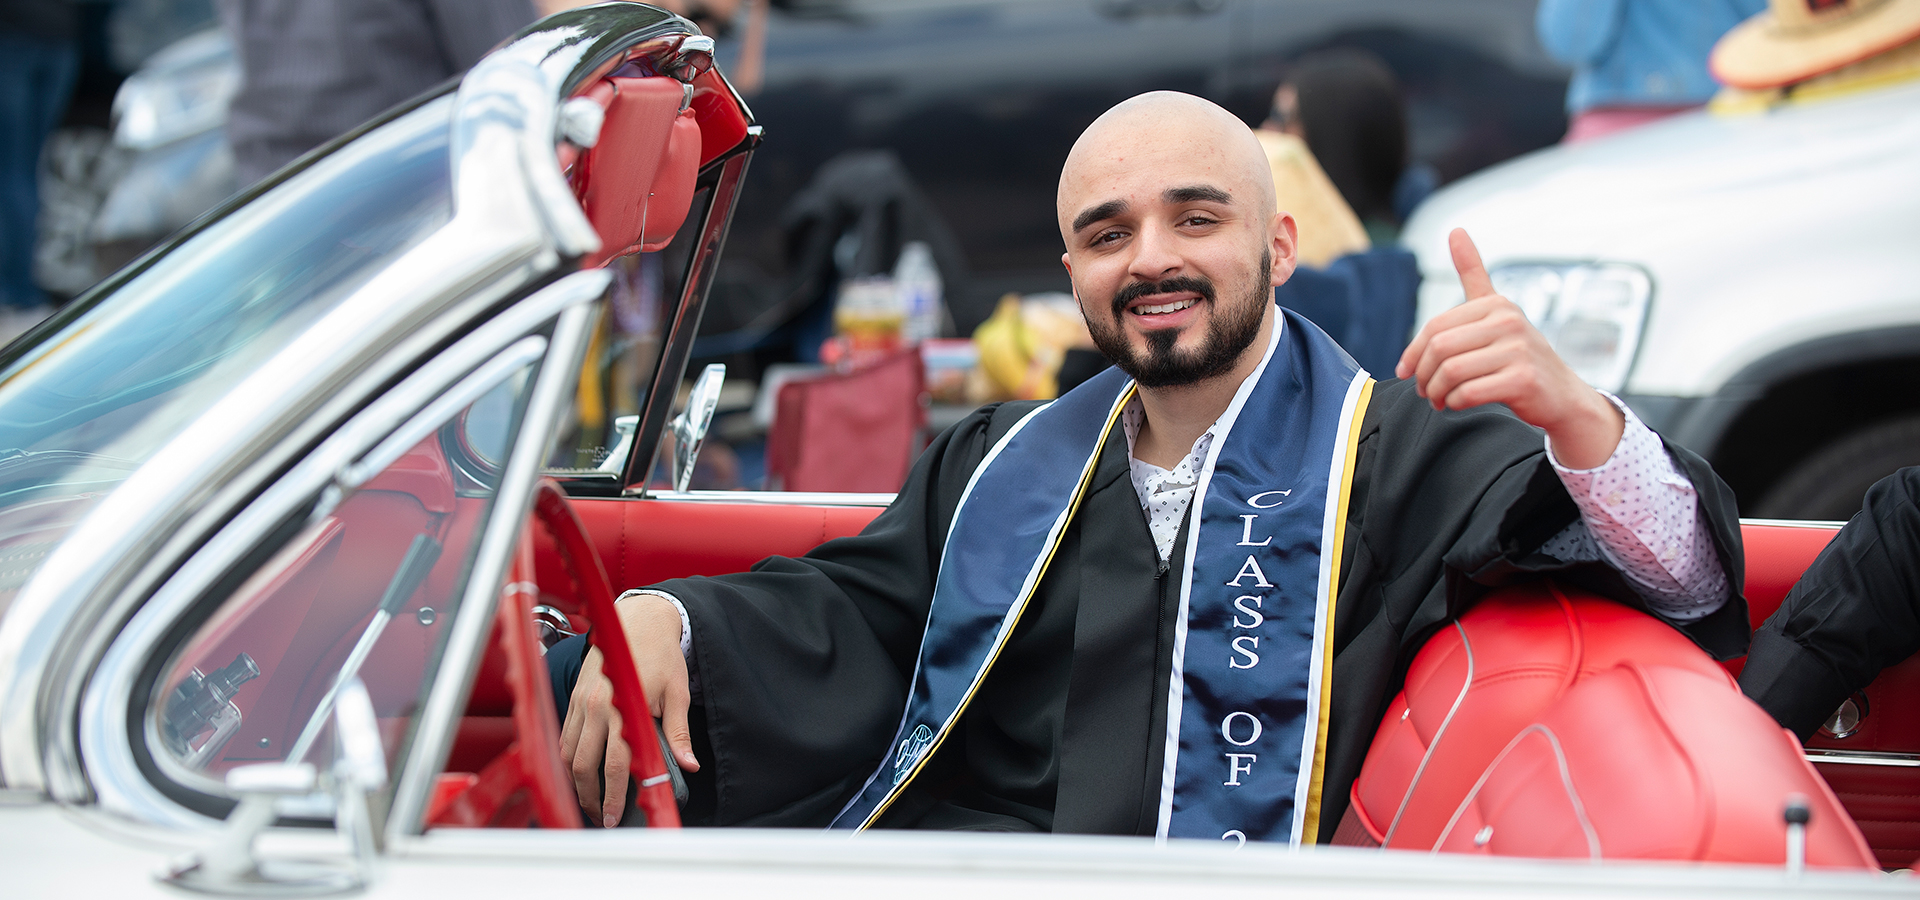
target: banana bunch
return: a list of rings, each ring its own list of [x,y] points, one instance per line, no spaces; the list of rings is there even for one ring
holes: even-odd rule
[[[975,330],[973,337],[979,361],[969,385],[970,398],[980,402],[1009,399],[1052,399],[1058,395],[1057,374],[1069,348],[1090,343],[1076,307],[1069,302],[1024,302],[1019,294],[1003,295],[993,315]]]

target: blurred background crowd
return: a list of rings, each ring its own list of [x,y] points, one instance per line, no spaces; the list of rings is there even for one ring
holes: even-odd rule
[[[719,40],[719,63],[765,126],[693,355],[730,368],[699,486],[892,491],[905,463],[845,464],[879,422],[903,423],[914,441],[985,400],[1055,396],[1104,366],[1081,327],[1059,259],[1053,184],[1070,142],[1103,109],[1141,90],[1177,89],[1212,98],[1244,118],[1268,150],[1282,206],[1300,222],[1302,269],[1277,298],[1322,326],[1372,371],[1389,373],[1415,322],[1422,270],[1400,233],[1430,194],[1481,169],[1556,144],[1592,141],[1709,103],[1765,105],[1799,82],[1911,46],[1912,34],[1893,27],[1814,68],[1779,69],[1777,46],[1757,74],[1732,88],[1709,67],[1717,43],[1743,22],[1779,26],[1914,5],[1903,0],[1222,0],[658,0]],[[0,225],[0,337],[11,337],[225,199],[246,192],[307,152],[461,73],[502,39],[538,18],[581,4],[567,0],[0,0],[0,136],[5,219]],[[618,261],[623,277],[595,352],[627,361],[583,382],[581,419],[594,426],[564,463],[592,468],[615,442],[676,270],[671,251]],[[1736,53],[1715,65],[1746,73]]]

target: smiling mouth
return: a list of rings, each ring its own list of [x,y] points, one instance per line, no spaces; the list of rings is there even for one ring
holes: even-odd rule
[[[1130,311],[1139,315],[1161,315],[1180,311],[1196,305],[1199,301],[1193,298],[1189,298],[1162,304],[1137,306]]]

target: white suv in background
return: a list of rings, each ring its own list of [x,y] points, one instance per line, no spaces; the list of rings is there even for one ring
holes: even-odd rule
[[[1745,516],[1844,519],[1858,509],[1865,487],[1900,466],[1920,464],[1920,80],[1741,116],[1697,111],[1589,143],[1551,148],[1484,171],[1435,194],[1410,220],[1401,240],[1418,256],[1424,278],[1418,307],[1420,322],[1463,299],[1445,244],[1451,227],[1468,228],[1488,263],[1497,288],[1522,306],[1571,364],[1594,385],[1618,393],[1649,425],[1706,457],[1736,491]]]

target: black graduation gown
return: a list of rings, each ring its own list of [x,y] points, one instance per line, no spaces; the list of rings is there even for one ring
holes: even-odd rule
[[[1743,691],[1804,741],[1854,692],[1864,688],[1884,669],[1920,651],[1920,551],[1920,467],[1908,467],[1876,483],[1866,493],[1862,509],[1822,551],[1773,614],[1754,632],[1752,648],[1739,679]]]
[[[672,581],[658,586],[682,599],[692,624],[692,666],[700,692],[694,731],[703,771],[692,778],[691,824],[818,827],[829,822],[888,752],[909,687],[944,537],[970,475],[993,445],[1033,404],[986,406],[936,439],[916,464],[897,501],[859,535],[826,543],[802,559],[768,558],[746,574]],[[881,826],[1151,835],[1156,817],[1178,574],[1164,574],[1128,473],[1125,437],[1116,427],[1103,450],[1089,494],[1010,642],[951,737],[879,822]],[[1598,563],[1569,564],[1536,551],[1579,515],[1546,458],[1540,433],[1499,407],[1436,412],[1405,382],[1380,383],[1363,422],[1335,621],[1329,747],[1319,841],[1330,840],[1381,716],[1419,643],[1492,587],[1544,573],[1645,608],[1618,573]],[[1734,596],[1715,614],[1679,627],[1707,651],[1722,659],[1744,653],[1747,635],[1740,541],[1731,493],[1698,456],[1668,445],[1698,491]]]

